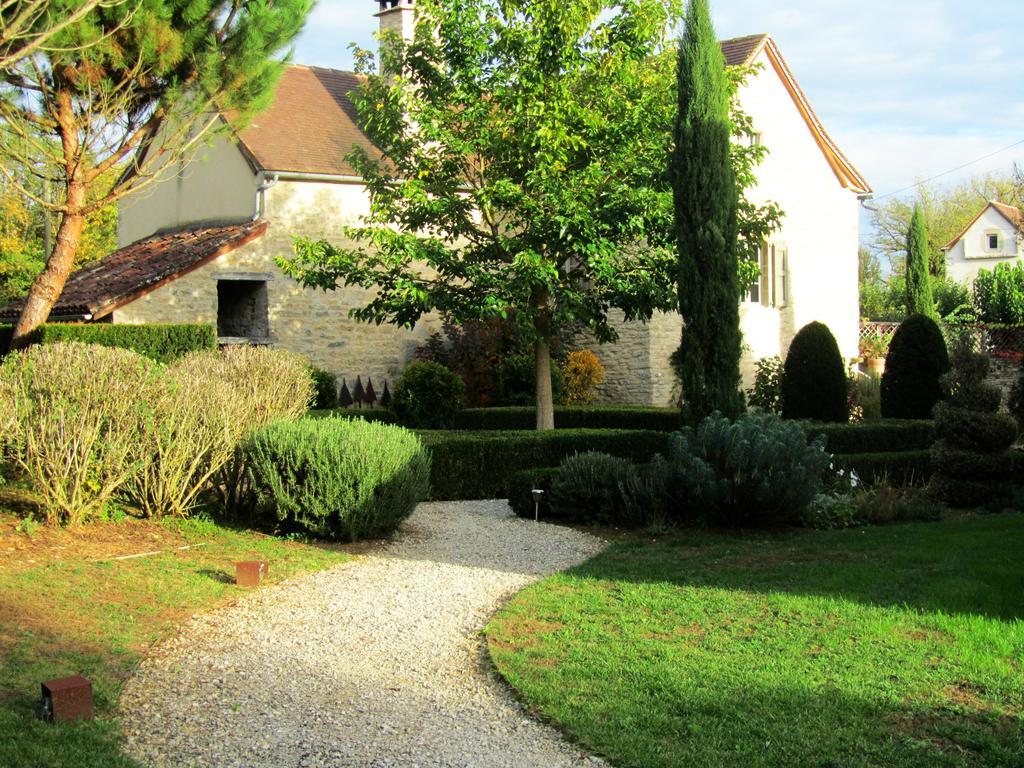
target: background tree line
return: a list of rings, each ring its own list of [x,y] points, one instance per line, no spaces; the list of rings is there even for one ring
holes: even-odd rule
[[[906,277],[907,241],[915,206],[920,209],[927,232],[927,260],[936,315],[942,318],[955,317],[973,311],[971,290],[946,276],[946,257],[943,247],[960,232],[989,201],[996,200],[1017,207],[1024,207],[1024,173],[1020,167],[1009,172],[979,175],[950,188],[921,182],[912,196],[905,198],[890,198],[873,205],[871,212],[872,229],[860,250],[859,271],[861,316],[870,320],[898,322],[906,317]]]

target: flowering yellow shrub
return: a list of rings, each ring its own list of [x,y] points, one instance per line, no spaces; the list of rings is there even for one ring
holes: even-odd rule
[[[605,371],[604,367],[596,355],[589,349],[575,351],[570,353],[563,367],[564,389],[564,398],[567,405],[578,405],[592,403],[596,397],[596,388],[605,380]]]

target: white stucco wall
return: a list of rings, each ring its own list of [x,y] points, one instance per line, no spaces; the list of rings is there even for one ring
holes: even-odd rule
[[[807,323],[819,320],[830,327],[845,358],[856,357],[858,350],[859,299],[858,283],[859,203],[856,193],[842,187],[817,144],[813,135],[763,51],[756,60],[764,69],[745,85],[741,93],[741,102],[770,153],[756,172],[758,182],[749,197],[759,204],[773,199],[785,213],[780,230],[771,241],[786,245],[789,256],[789,300],[787,306],[779,311],[779,353],[784,355],[794,334]],[[745,333],[752,338],[761,334],[745,329]]]
[[[255,215],[257,179],[255,174],[237,147],[226,138],[217,138],[211,145],[202,147],[192,161],[178,166],[175,172],[164,171],[158,181],[144,187],[121,202],[119,212],[118,240],[121,247],[165,229],[204,222],[233,222],[245,220]]]
[[[949,277],[965,285],[972,284],[980,269],[992,270],[997,264],[1005,262],[1012,263],[1020,262],[1023,255],[1019,236],[1015,226],[994,208],[988,207],[954,247],[947,252],[947,273]],[[995,251],[988,250],[987,235],[991,233],[998,233],[1000,237],[1000,248]]]
[[[266,208],[269,230],[263,237],[217,259],[115,311],[115,323],[217,323],[217,277],[240,272],[268,275],[268,310],[271,340],[275,345],[300,354],[314,364],[347,379],[351,390],[357,376],[372,377],[378,396],[386,379],[394,387],[395,379],[413,357],[416,348],[441,325],[435,317],[426,318],[413,331],[358,322],[348,317],[349,309],[365,304],[369,294],[362,289],[344,288],[329,292],[303,288],[282,273],[273,261],[276,257],[292,253],[292,235],[323,236],[336,244],[345,244],[342,227],[356,223],[368,211],[368,202],[361,184],[329,184],[282,181],[267,192]]]
[[[842,187],[798,109],[764,52],[756,59],[762,70],[741,89],[740,100],[770,153],[756,171],[757,186],[748,192],[749,198],[760,205],[770,200],[779,204],[785,213],[780,230],[770,240],[788,250],[788,295],[785,307],[775,308],[745,301],[739,309],[744,348],[741,368],[744,389],[752,384],[758,358],[786,354],[793,336],[803,326],[817,319],[830,327],[846,360],[858,355],[859,323],[858,261],[859,205],[857,194]],[[630,346],[594,348],[609,373],[600,393],[602,400],[665,406],[674,404],[679,395],[668,357],[678,346],[683,327],[679,317],[660,316],[646,329],[638,323],[620,324],[620,335]],[[643,350],[629,348],[641,341],[646,345]]]

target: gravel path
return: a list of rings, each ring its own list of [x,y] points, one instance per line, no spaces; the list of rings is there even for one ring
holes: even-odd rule
[[[264,768],[310,768],[322,766],[384,766],[520,768],[605,765],[564,740],[556,731],[529,718],[489,668],[479,631],[501,603],[529,582],[587,559],[603,547],[602,541],[577,531],[513,518],[504,501],[421,504],[405,526],[400,540],[359,561],[258,591],[229,608],[195,618],[176,638],[161,645],[127,685],[120,700],[128,753],[147,765]]]

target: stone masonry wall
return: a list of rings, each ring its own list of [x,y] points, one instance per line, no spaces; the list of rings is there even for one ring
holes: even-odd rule
[[[436,317],[426,317],[413,331],[385,324],[380,326],[359,322],[349,317],[349,310],[366,304],[370,293],[360,288],[340,288],[334,291],[302,288],[275,266],[274,257],[291,255],[293,235],[322,236],[334,243],[344,243],[343,225],[355,223],[366,202],[343,185],[280,184],[267,204],[270,227],[263,238],[233,251],[114,312],[115,323],[217,323],[217,278],[225,274],[250,273],[267,276],[269,331],[273,344],[301,355],[314,364],[348,380],[350,390],[357,376],[371,377],[379,395],[386,380],[393,384],[419,347],[441,324]]]

